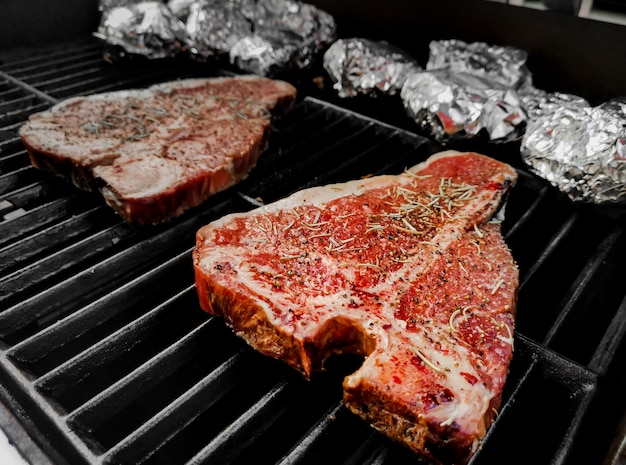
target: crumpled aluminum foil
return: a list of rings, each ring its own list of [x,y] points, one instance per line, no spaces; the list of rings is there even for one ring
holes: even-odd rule
[[[333,42],[336,38],[337,31],[335,20],[330,14],[310,4],[292,0],[266,0],[257,2],[257,9],[255,19],[255,33],[276,46],[295,48],[292,58],[295,68],[304,69],[311,65],[315,56]]]
[[[189,4],[189,12],[186,19],[187,41],[190,51],[195,58],[204,59],[217,55],[227,54],[230,50],[241,38],[252,35],[253,31],[251,19],[252,19],[255,0],[199,0]]]
[[[491,141],[503,142],[519,140],[525,128],[527,117],[516,91],[486,77],[463,73],[444,68],[436,70],[419,72],[409,75],[401,91],[401,98],[408,115],[414,119],[423,132],[427,133],[436,140],[443,143],[471,138],[485,133]]]
[[[186,31],[184,25],[163,2],[156,1],[134,2],[126,0],[101,0],[100,7],[102,14],[98,29],[94,36],[111,45],[118,47],[124,53],[144,56],[148,58],[162,58],[176,55],[183,50],[186,39]]]
[[[545,115],[553,113],[557,109],[564,106],[574,106],[585,107],[590,105],[584,98],[575,95],[558,92],[549,92],[530,87],[519,93],[522,104],[530,119],[535,119]]]
[[[290,70],[307,68],[316,60],[319,53],[336,39],[336,24],[332,16],[312,5],[295,0],[171,0],[167,2],[134,2],[130,0],[101,0],[102,21],[96,36],[110,44],[117,45],[132,54],[140,54],[153,58],[172,56],[184,48],[195,58],[202,61],[215,57],[228,57],[230,61],[242,70],[263,75],[269,75]]]
[[[198,0],[167,0],[167,6],[174,15],[180,20],[184,23],[189,15],[191,7]]]
[[[382,95],[394,95],[399,94],[408,75],[422,70],[421,66],[412,57],[384,42],[377,42],[362,38],[349,38],[336,40],[324,54],[323,65],[333,83],[333,87],[341,98],[352,97],[360,94],[373,96]]]
[[[240,69],[257,74],[268,76],[274,75],[284,71],[306,69],[310,67],[323,49],[336,38],[336,25],[333,17],[312,5],[290,0],[266,0],[254,2],[244,15],[248,18],[251,29],[248,33],[241,33],[237,41],[227,50],[222,53],[228,53],[230,62]]]
[[[586,106],[576,102],[559,107],[531,121],[522,140],[521,151],[523,160],[533,172],[544,178],[569,196],[572,200],[600,204],[609,203],[626,204],[626,98],[609,101],[596,107]]]
[[[290,64],[295,62],[295,56],[298,52],[297,46],[293,44],[276,44],[258,35],[254,34],[241,38],[231,49],[229,54],[230,62],[240,69],[256,74],[267,76],[275,75],[291,67]]]
[[[442,143],[486,135],[490,141],[505,142],[519,140],[524,131],[528,117],[518,93],[532,88],[532,77],[526,66],[527,53],[516,48],[495,46],[480,42],[468,43],[458,40],[431,41],[429,48],[430,52],[425,71],[414,73],[408,76],[401,92],[401,97],[408,115],[415,120],[422,131]]]
[[[485,77],[513,89],[522,89],[532,85],[532,76],[526,65],[527,57],[527,52],[513,47],[492,45],[482,42],[467,43],[460,40],[447,40],[431,41],[429,45],[429,58],[426,66],[427,70],[446,68],[456,72],[466,73]]]

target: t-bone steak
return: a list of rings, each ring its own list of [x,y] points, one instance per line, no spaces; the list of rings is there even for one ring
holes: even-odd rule
[[[517,266],[501,235],[499,222],[492,219],[518,177],[510,166],[480,154],[447,151],[436,155],[399,175],[388,175],[307,189],[249,212],[228,215],[200,229],[193,255],[200,306],[211,314],[222,315],[235,332],[261,353],[283,360],[309,378],[332,353],[353,353],[365,356],[363,365],[344,380],[344,404],[377,429],[434,463],[465,463],[478,448],[497,411],[513,351],[513,331],[519,279]]]
[[[246,177],[267,145],[272,115],[285,112],[294,104],[296,89],[286,82],[253,76],[239,76],[173,81],[143,89],[116,91],[68,99],[43,112],[33,114],[19,131],[34,166],[60,174],[70,179],[79,187],[89,190],[99,189],[108,203],[129,223],[152,224],[169,220],[202,203],[210,196],[235,184]]]

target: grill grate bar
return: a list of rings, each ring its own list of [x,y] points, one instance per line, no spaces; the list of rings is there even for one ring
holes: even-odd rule
[[[171,298],[109,335],[96,342],[92,347],[70,358],[38,379],[35,383],[39,391],[47,393],[62,410],[72,410],[92,397],[115,378],[123,376],[134,369],[178,338],[180,334],[184,334],[192,329],[197,322],[193,317],[174,323],[175,319],[164,317],[173,315],[176,310],[176,300],[182,298],[190,303],[195,297],[193,288],[187,288],[181,295]],[[170,320],[168,328],[162,328],[163,321]],[[134,353],[135,356],[129,358],[128,353]],[[145,354],[142,345],[146,347]]]
[[[91,303],[81,308],[30,337],[15,345],[8,351],[8,357],[28,371],[37,375],[42,375],[77,353],[90,347],[93,343],[94,332],[111,331],[132,318],[140,307],[141,301],[145,304],[151,300],[162,299],[164,291],[155,290],[155,281],[166,281],[173,285],[165,294],[171,293],[171,289],[176,286],[183,286],[181,275],[181,271],[189,264],[189,253],[187,251],[165,261],[147,272],[131,280]],[[91,339],[79,344],[80,339]]]
[[[104,458],[104,462],[117,463],[136,463],[145,458],[149,458],[160,448],[173,438],[205,411],[227,394],[237,382],[241,374],[246,368],[246,360],[243,352],[239,351],[233,355],[209,374],[175,400],[118,444],[107,452]],[[181,456],[185,450],[181,450]]]
[[[31,265],[34,261],[55,248],[50,245],[59,246],[79,239],[93,230],[95,224],[99,224],[105,206],[96,206],[85,211],[56,223],[40,231],[26,237],[0,250],[0,273],[9,273],[19,271],[15,268],[24,268]],[[64,255],[69,250],[65,249]]]
[[[13,58],[9,57],[4,59],[2,64],[2,68],[5,72],[21,76],[38,71],[44,68],[55,66],[62,67],[65,62],[73,57],[82,58],[96,54],[99,48],[97,42],[90,40],[86,41],[74,42],[65,47],[56,45],[48,49],[43,48],[31,57],[26,57],[22,54],[17,54]]]
[[[12,153],[5,156],[0,157],[0,173],[6,173],[27,167],[30,162],[28,157],[24,151],[20,152]],[[11,145],[17,145],[20,139],[15,139],[4,142],[0,140],[0,154],[12,148]],[[19,189],[23,189],[23,185],[17,188]]]
[[[35,290],[47,282],[52,282],[66,276],[71,276],[73,270],[82,267],[109,249],[111,243],[115,244],[123,239],[126,226],[119,223],[102,230],[86,238],[71,243],[66,248],[52,253],[34,263],[5,276],[1,282],[3,287],[14,297],[33,294],[29,286],[24,283],[33,283]],[[15,299],[4,298],[0,295],[0,304],[6,304],[6,300],[10,301]]]
[[[31,292],[38,292],[29,297],[24,297],[20,303],[0,313],[0,337],[4,336],[7,343],[13,343],[48,324],[50,320],[60,318],[69,308],[103,295],[115,288],[122,282],[125,276],[142,273],[151,268],[155,262],[168,259],[170,253],[177,253],[193,244],[195,230],[202,224],[222,213],[228,212],[234,207],[230,199],[218,195],[211,204],[202,210],[171,227],[164,225],[160,228],[134,229],[122,223],[107,234],[101,234],[101,247],[104,257],[92,262],[84,262],[81,269],[68,276],[57,277],[53,284],[41,291],[35,286]],[[128,249],[120,250],[123,244],[128,244]],[[103,284],[103,277],[107,278]]]
[[[6,113],[0,117],[0,135],[5,141],[0,141],[0,147],[6,145],[8,149],[11,146],[23,148],[20,137],[15,137],[22,123],[30,112],[31,111],[20,109],[18,110]],[[35,111],[47,109],[47,105],[41,105],[29,107]]]
[[[336,418],[344,407],[341,400],[330,407],[327,411],[292,450],[287,455],[283,457],[277,465],[293,465],[298,463],[302,458],[304,456],[310,453],[309,450],[315,446],[316,441],[320,440],[331,422]]]
[[[482,447],[490,447],[492,433],[500,428],[498,424],[506,422],[506,418],[509,410],[514,408],[515,401],[520,395],[520,391],[528,384],[533,372],[537,369],[538,362],[536,357],[529,357],[522,360],[519,357],[513,360],[513,365],[506,383],[501,405],[496,417],[492,426],[487,432],[482,443]],[[531,351],[527,346],[529,345],[528,339],[521,335],[515,334],[515,346],[524,346],[523,353]],[[469,465],[473,464],[474,458]]]
[[[580,273],[572,282],[570,289],[565,295],[558,307],[560,311],[542,342],[562,354],[577,360],[583,360],[587,361],[592,357],[597,345],[589,342],[601,339],[614,314],[613,309],[619,308],[619,302],[624,296],[624,291],[621,286],[622,280],[619,276],[619,272],[626,258],[626,249],[618,244],[623,243],[626,236],[626,228],[622,226],[612,231],[600,242]],[[582,331],[585,335],[588,344],[581,344],[571,345],[570,340]],[[585,315],[585,308],[597,308],[592,321]],[[602,286],[606,289],[600,293],[596,290]]]
[[[510,238],[514,237],[517,232],[525,226],[533,222],[533,219],[537,211],[544,200],[549,190],[546,186],[540,190],[533,202],[526,210],[517,220],[513,226],[509,229],[505,235],[505,239],[509,240]]]
[[[356,178],[381,171],[381,161],[388,157],[388,152],[393,151],[396,159],[387,163],[386,169],[397,168],[398,163],[404,168],[409,164],[408,155],[421,155],[425,157],[431,147],[422,139],[395,131],[385,134],[384,129],[376,126],[373,122],[363,118],[361,127],[358,131],[345,126],[355,124],[342,115],[332,124],[321,125],[319,120],[312,129],[309,124],[301,126],[300,130],[307,129],[306,135],[296,132],[287,136],[288,149],[280,148],[266,156],[264,165],[257,167],[246,181],[237,188],[247,197],[254,198],[260,197],[267,201],[275,200],[302,188],[330,182],[338,182]],[[287,157],[294,157],[297,152],[300,163],[276,170],[275,166]],[[291,137],[300,142],[289,144]],[[311,181],[301,181],[308,177]]]
[[[40,99],[49,103],[54,104],[59,100],[53,97],[33,86],[21,80],[17,79],[10,75],[0,70],[0,78],[1,78],[17,86],[34,95]]]
[[[524,277],[520,281],[520,290],[524,288],[527,284],[534,276],[537,271],[542,268],[546,261],[548,261],[551,255],[560,244],[563,238],[566,234],[570,233],[578,218],[574,215],[568,219],[551,239],[545,248],[543,248],[541,255],[535,260],[534,264],[526,273]]]
[[[43,103],[38,99],[32,96],[28,96],[13,100],[5,101],[0,104],[0,125],[4,127],[8,127],[11,125],[21,125],[28,114],[46,109],[49,105],[49,103]]]
[[[0,186],[1,188],[0,195],[4,195],[25,185],[35,182],[39,180],[40,173],[31,166],[24,166],[12,172],[7,174],[0,175]]]
[[[5,232],[4,236],[0,238],[0,246],[5,246],[9,243],[16,241],[43,228],[47,227],[54,223],[58,223],[72,214],[77,214],[89,207],[89,197],[78,198],[75,196],[66,196],[56,199],[48,200],[42,205],[34,206],[22,216],[0,223],[4,226]]]
[[[590,361],[589,368],[603,376],[608,376],[611,364],[614,363],[614,355],[619,347],[626,339],[626,297],[624,297],[608,327],[602,339],[597,346],[597,348]]]
[[[471,465],[479,463],[495,463],[499,457],[506,455],[511,463],[549,463],[553,465],[561,464],[563,459],[561,449],[575,439],[581,427],[582,417],[597,390],[598,382],[596,375],[579,365],[548,351],[528,338],[518,334],[516,340],[521,343],[516,347],[516,357],[512,366],[513,371],[521,370],[521,376],[511,392],[507,381],[506,395],[516,396],[506,402],[496,421],[496,426],[490,430],[478,454],[470,461]],[[535,420],[547,410],[551,412],[549,421],[541,422]],[[534,445],[534,450],[526,447],[531,441]]]
[[[176,401],[177,393],[183,394],[186,390],[176,386],[169,391],[166,402],[156,396],[148,396],[149,400],[145,401],[146,390],[153,391],[163,390],[158,386],[165,384],[171,384],[171,380],[187,362],[189,358],[195,356],[203,345],[201,338],[215,338],[221,342],[224,338],[215,333],[218,329],[213,319],[208,318],[191,331],[128,374],[100,392],[95,396],[68,415],[68,422],[78,431],[84,431],[85,436],[91,439],[92,449],[103,452],[106,445],[114,447],[145,422],[152,421],[161,411],[161,406],[171,404],[172,400]],[[231,365],[235,358],[241,358],[239,350],[235,350],[234,344],[225,342],[223,346],[226,350],[213,359],[206,357],[206,367],[203,367],[201,378],[205,378],[204,372],[210,373],[223,371],[223,367]],[[130,422],[124,412],[130,410],[136,412]],[[133,410],[133,404],[141,405]]]
[[[265,429],[269,428],[276,419],[288,406],[287,396],[290,392],[291,385],[286,380],[282,380],[271,388],[253,405],[213,439],[199,452],[186,463],[190,465],[200,465],[204,463],[212,463],[214,459],[219,462],[229,462],[251,443]],[[261,423],[260,431],[258,424]]]
[[[101,59],[93,56],[93,53],[89,53],[89,55],[85,54],[81,57],[71,57],[71,59],[65,60],[61,63],[61,67],[54,66],[35,72],[30,72],[23,77],[25,81],[34,86],[43,90],[55,83],[67,81],[73,81],[78,77],[90,75],[95,75],[101,72]],[[15,76],[20,77],[19,74],[14,73]]]
[[[382,465],[386,463],[393,463],[390,461],[388,462],[389,449],[381,442],[381,438],[379,434],[373,431],[372,431],[360,445],[356,449],[352,455],[345,461],[344,465]]]

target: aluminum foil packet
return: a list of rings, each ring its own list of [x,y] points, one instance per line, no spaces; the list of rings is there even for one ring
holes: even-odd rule
[[[115,46],[118,50],[117,54],[121,56],[125,54],[138,55],[153,59],[174,56],[184,50],[187,38],[184,24],[178,19],[164,3],[157,1],[134,2],[126,0],[101,0],[99,7],[102,14],[98,28],[94,35],[109,45]]]
[[[100,9],[102,13],[101,22],[95,35],[106,43],[119,47],[127,53],[143,55],[149,58],[171,57],[183,51],[202,61],[217,57],[226,57],[241,70],[267,76],[290,70],[307,68],[317,59],[319,54],[336,39],[336,25],[333,17],[312,5],[293,0],[171,0],[167,2],[152,1],[140,2],[129,0],[101,0]]]
[[[231,63],[243,70],[266,76],[289,70],[307,68],[316,60],[319,53],[336,39],[336,25],[333,17],[312,5],[293,0],[200,0],[190,5],[186,23],[189,50],[197,58],[202,60],[214,56],[228,56]]]
[[[531,121],[522,140],[521,151],[523,160],[533,172],[547,180],[575,201],[600,204],[626,204],[626,97],[610,101],[595,107],[584,105],[577,101],[567,104],[545,113]]]
[[[559,108],[565,106],[573,106],[586,107],[590,105],[584,98],[571,94],[556,92],[549,92],[534,88],[528,88],[519,93],[522,104],[526,111],[530,119],[535,119],[552,113]]]
[[[409,74],[422,71],[421,66],[409,55],[385,42],[379,42],[361,38],[348,38],[335,41],[324,54],[323,61],[324,68],[333,83],[333,87],[341,98],[353,97],[357,95],[369,95],[373,96],[384,95],[395,95],[399,94]]]
[[[190,13],[191,8],[193,4],[197,3],[197,0],[170,0],[167,2],[167,6],[174,15],[180,20],[185,23]]]
[[[520,139],[526,126],[527,115],[515,90],[489,78],[443,68],[410,74],[401,90],[401,98],[407,114],[416,121],[421,130],[441,143],[473,138],[480,135],[486,135],[490,141],[506,142]]]
[[[466,73],[485,77],[502,85],[518,90],[532,86],[532,76],[526,65],[528,53],[515,47],[491,45],[481,42],[466,43],[460,40],[449,40],[431,41],[429,45],[429,58],[426,66],[427,70],[446,68],[456,72]]]

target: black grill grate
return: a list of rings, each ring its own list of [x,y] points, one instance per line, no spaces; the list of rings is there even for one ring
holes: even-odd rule
[[[0,378],[4,403],[53,463],[125,464],[276,463],[284,464],[317,463],[370,464],[413,463],[413,456],[371,430],[341,405],[341,379],[359,362],[348,357],[329,361],[328,371],[307,382],[281,364],[256,354],[231,334],[221,321],[200,312],[193,284],[191,253],[197,228],[226,213],[253,208],[255,198],[270,202],[305,187],[381,173],[396,173],[426,158],[438,146],[414,134],[314,98],[304,98],[288,117],[278,122],[268,150],[248,179],[169,225],[135,229],[126,225],[95,195],[79,192],[66,182],[32,168],[16,131],[28,115],[68,96],[146,85],[175,78],[219,74],[207,65],[180,60],[140,61],[111,65],[104,63],[99,45],[89,40],[4,58],[0,71]],[[626,248],[624,212],[576,206],[524,170],[518,159],[504,156],[520,170],[520,181],[509,199],[503,231],[521,270],[516,349],[499,416],[472,463],[574,463],[573,457],[594,460],[603,455],[624,402],[614,400],[626,380],[619,367],[623,361],[626,302],[623,276]],[[486,146],[484,152],[498,156],[502,148]]]

